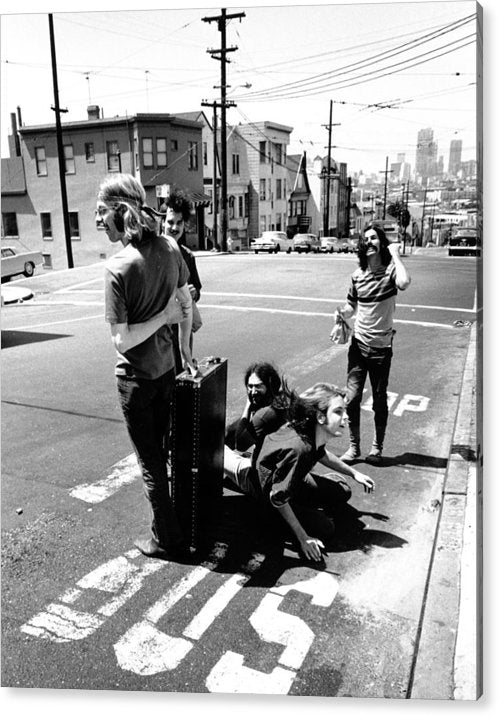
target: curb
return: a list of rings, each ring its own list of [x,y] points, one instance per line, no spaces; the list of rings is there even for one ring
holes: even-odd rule
[[[476,343],[477,324],[473,323],[462,381],[461,390],[450,454],[441,497],[441,504],[426,592],[422,610],[419,644],[416,650],[410,699],[475,700],[482,694],[482,670],[479,658],[482,645],[479,620],[481,587],[477,568],[480,546],[477,498],[481,499],[480,476],[476,461]]]

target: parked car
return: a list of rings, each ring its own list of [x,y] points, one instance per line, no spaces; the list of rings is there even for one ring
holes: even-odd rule
[[[42,253],[37,251],[18,252],[18,249],[11,246],[1,246],[1,280],[9,280],[11,277],[23,274],[24,276],[29,277],[33,275],[36,266],[42,264],[43,260]]]
[[[318,253],[320,249],[320,240],[315,234],[307,233],[301,234],[295,234],[293,241],[293,249],[298,253],[302,252],[309,253],[312,251],[315,253]]]
[[[350,237],[349,242],[352,252],[357,253],[358,251],[358,245],[359,239],[357,238],[351,238]]]
[[[330,237],[322,237],[320,241],[320,252],[330,253],[339,252],[339,244],[340,240],[336,237],[328,236]]]
[[[353,251],[353,249],[349,242],[347,238],[327,237],[322,237],[320,249],[322,252],[331,253],[337,252],[338,253],[348,253]]]
[[[260,251],[266,251],[269,253],[277,253],[282,250],[291,253],[293,246],[293,240],[288,238],[286,232],[274,231],[264,231],[261,236],[251,241],[251,247],[256,255]]]
[[[477,230],[473,228],[461,228],[455,232],[455,235],[450,238],[449,242],[448,255],[451,256],[461,255],[468,256],[480,256],[480,243]]]

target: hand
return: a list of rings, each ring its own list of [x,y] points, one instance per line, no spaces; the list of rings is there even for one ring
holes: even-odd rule
[[[188,288],[193,300],[196,301],[197,301],[198,297],[198,292],[196,288],[193,284],[188,284]]]
[[[397,255],[398,257],[400,255],[401,243],[399,242],[388,243],[388,250],[391,255],[393,257]]]
[[[354,477],[355,481],[364,486],[365,492],[370,493],[375,490],[375,483],[373,479],[359,472],[355,472]]]
[[[307,559],[315,561],[321,561],[323,557],[322,556],[322,550],[324,550],[324,546],[321,540],[307,536],[300,541],[300,547],[303,554]]]
[[[182,364],[183,370],[189,372],[192,377],[197,377],[199,372],[197,360],[192,357],[190,350],[186,351],[181,349],[180,346],[180,351],[182,360]]]

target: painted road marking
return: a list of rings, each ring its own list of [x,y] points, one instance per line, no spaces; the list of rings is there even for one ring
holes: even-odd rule
[[[264,555],[256,554],[248,561],[249,569],[227,577],[219,571],[219,563],[226,556],[228,544],[218,543],[205,563],[187,568],[187,572],[167,590],[113,645],[118,667],[144,677],[176,669],[196,646],[205,652],[206,644],[200,645],[200,641],[214,621],[219,618],[230,603],[264,561]],[[339,585],[337,578],[329,573],[308,568],[309,578],[295,580],[293,569],[287,570],[276,584],[266,590],[248,621],[263,643],[279,644],[282,648],[275,668],[269,673],[245,667],[243,655],[228,651],[222,652],[215,666],[206,677],[205,684],[210,692],[287,694],[315,639],[315,634],[305,620],[284,610],[286,597],[292,592],[300,592],[311,597],[310,607],[329,608],[336,597]],[[134,549],[97,567],[64,592],[57,601],[50,604],[20,628],[24,634],[58,643],[69,643],[89,638],[142,588],[147,577],[171,564],[165,561],[147,561],[139,565],[134,561],[142,556]],[[194,590],[209,575],[221,583],[214,594],[206,601],[184,630],[180,638],[167,633],[168,622],[163,619],[171,609]],[[87,594],[96,591],[112,596],[93,612],[74,609],[73,605]],[[299,567],[298,574],[302,575],[303,568]]]
[[[104,478],[93,483],[83,483],[68,491],[71,496],[91,504],[96,504],[101,502],[109,497],[124,486],[132,483],[141,475],[140,471],[135,453],[132,453],[114,464],[109,475]]]

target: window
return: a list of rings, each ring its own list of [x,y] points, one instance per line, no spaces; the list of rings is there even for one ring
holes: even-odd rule
[[[249,215],[249,193],[245,193],[244,196],[244,217],[248,217]]]
[[[46,156],[45,151],[45,147],[36,147],[35,150],[36,170],[38,176],[48,176]]]
[[[244,198],[242,195],[238,197],[238,215],[239,217],[243,217],[244,215]]]
[[[153,145],[152,138],[142,138],[142,154],[143,164],[144,168],[150,168],[154,166]]]
[[[167,140],[164,138],[157,138],[156,141],[157,167],[167,167]]]
[[[51,213],[46,212],[42,212],[40,215],[41,224],[42,236],[44,240],[48,240],[52,239]]]
[[[79,239],[80,237],[79,227],[78,212],[69,212],[69,218],[70,234],[71,238]]]
[[[266,181],[263,177],[263,179],[260,179],[260,193],[259,197],[262,201],[266,200]]]
[[[119,146],[117,141],[106,141],[107,161],[107,168],[109,172],[121,172],[121,163]]]
[[[189,170],[197,170],[198,168],[197,142],[188,142],[188,166]]]
[[[94,163],[95,161],[94,144],[92,143],[85,143],[85,157],[87,162],[90,163]]]
[[[234,220],[235,216],[235,197],[231,194],[228,199],[229,211],[229,218]]]
[[[178,151],[178,140],[174,139],[172,140],[171,141],[171,149],[174,151]]]
[[[75,174],[75,165],[73,147],[72,143],[64,146],[63,151],[64,149],[65,173],[67,174]]]
[[[282,215],[281,213],[277,213],[276,218],[276,223],[275,227],[277,231],[281,231],[282,229]]]
[[[239,154],[232,154],[232,173],[234,174],[238,174],[240,173],[239,168]]]
[[[18,237],[17,215],[13,212],[2,212],[2,237],[10,237],[8,238]]]
[[[209,188],[208,192],[207,192],[210,198],[210,201],[208,211],[209,214],[213,214],[213,190]]]
[[[281,165],[283,157],[282,152],[282,144],[275,144],[276,157],[275,158],[276,163]]]
[[[206,166],[208,165],[208,160],[207,143],[205,142],[203,142],[203,165]]]
[[[276,179],[276,199],[282,199],[282,179]]]
[[[259,142],[260,163],[266,163],[266,142],[264,141]]]

